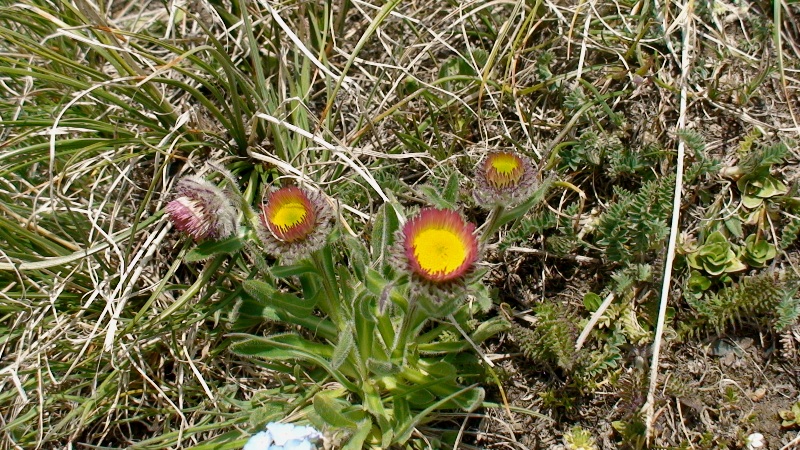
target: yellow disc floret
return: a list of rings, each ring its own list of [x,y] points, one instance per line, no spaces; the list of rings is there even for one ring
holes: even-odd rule
[[[498,152],[489,156],[486,160],[484,169],[486,180],[496,188],[505,188],[511,186],[516,186],[520,181],[524,173],[523,161],[515,154],[504,152]]]
[[[272,233],[279,239],[286,242],[293,242],[305,239],[314,229],[316,225],[316,214],[311,201],[304,191],[293,186],[280,189],[269,194],[266,205],[262,206],[263,211],[262,220]]]
[[[477,240],[474,234],[475,226],[467,222],[455,211],[429,208],[421,211],[418,215],[407,222],[403,230],[403,242],[404,250],[411,272],[425,280],[436,283],[455,281],[464,276],[473,265],[477,256]]]
[[[502,153],[492,158],[491,163],[492,167],[499,173],[505,175],[510,175],[521,166],[519,159],[515,156],[510,154]]]
[[[459,268],[463,264],[468,252],[463,238],[450,230],[442,229],[429,229],[420,232],[413,240],[414,254],[418,261],[421,269],[431,274],[437,274],[448,275]]]
[[[293,227],[301,223],[305,218],[308,212],[306,205],[299,201],[295,200],[290,200],[282,205],[278,205],[269,220],[276,227],[284,231]]]

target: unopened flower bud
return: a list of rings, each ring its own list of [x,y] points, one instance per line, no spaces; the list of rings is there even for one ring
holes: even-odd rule
[[[237,212],[228,196],[217,186],[199,177],[190,176],[179,180],[176,186],[177,197],[166,205],[166,212],[173,224],[177,229],[190,235],[196,241],[208,239],[215,240],[226,238],[234,234],[238,228],[238,216]]]

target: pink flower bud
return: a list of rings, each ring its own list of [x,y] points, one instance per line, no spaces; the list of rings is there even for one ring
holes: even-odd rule
[[[215,240],[226,238],[234,234],[238,228],[238,216],[237,212],[228,196],[217,186],[199,177],[190,176],[179,180],[176,187],[177,197],[166,205],[166,212],[175,228],[190,235],[196,241],[208,239]]]

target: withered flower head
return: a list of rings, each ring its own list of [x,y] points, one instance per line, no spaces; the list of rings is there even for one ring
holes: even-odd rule
[[[206,180],[195,176],[190,176],[179,180],[176,186],[177,197],[166,205],[166,212],[173,225],[179,230],[187,233],[196,241],[207,239],[216,240],[227,238],[235,233],[239,226],[238,214],[229,197],[220,188]]]
[[[511,152],[499,151],[488,155],[475,173],[476,188],[473,195],[480,205],[491,207],[499,205],[508,206],[513,206],[527,199],[532,193],[536,185],[536,175],[529,159],[523,155]]]
[[[302,259],[323,246],[330,230],[331,212],[320,194],[311,192],[301,188],[290,186],[270,192],[267,196],[266,203],[262,205],[262,212],[260,218],[263,229],[259,230],[259,235],[269,252],[274,256],[279,257],[286,262]]]

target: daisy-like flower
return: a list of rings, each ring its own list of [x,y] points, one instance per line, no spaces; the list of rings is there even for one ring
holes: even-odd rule
[[[253,435],[244,446],[243,450],[313,450],[317,448],[317,443],[323,439],[323,435],[320,432],[309,426],[297,426],[297,425],[272,422],[266,425],[266,430]]]
[[[765,441],[763,434],[759,433],[753,433],[748,435],[746,439],[746,449],[750,450],[764,447]]]
[[[187,233],[196,241],[207,239],[217,240],[227,238],[235,233],[239,226],[238,214],[229,197],[219,187],[204,179],[192,175],[179,180],[176,186],[177,197],[166,205],[166,212],[173,225],[179,230]]]
[[[266,203],[262,205],[262,213],[260,217],[262,227],[259,231],[259,235],[269,252],[275,256],[280,257],[286,262],[295,261],[303,258],[323,246],[330,230],[330,223],[332,214],[321,195],[291,185],[271,192],[267,196]]]
[[[492,207],[497,205],[512,206],[526,200],[531,194],[536,186],[536,175],[530,160],[523,155],[510,152],[501,151],[491,153],[485,158],[475,174],[476,187],[474,194],[476,201],[481,205]]]
[[[438,305],[458,295],[464,285],[464,281],[474,268],[478,255],[478,241],[475,235],[475,225],[464,220],[459,213],[452,210],[427,208],[408,221],[398,233],[396,255],[393,262],[396,268],[409,274],[412,284],[412,288],[418,296],[432,301]]]

